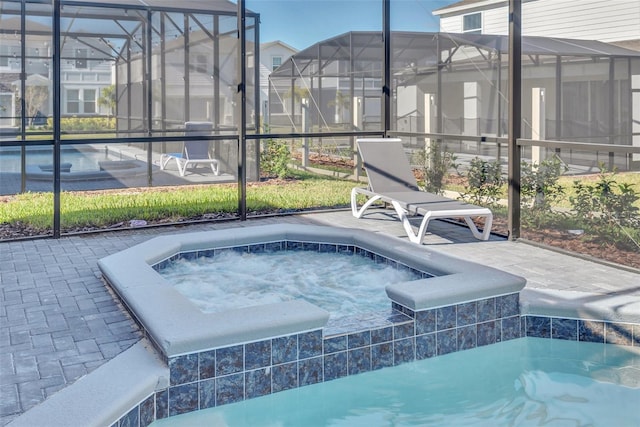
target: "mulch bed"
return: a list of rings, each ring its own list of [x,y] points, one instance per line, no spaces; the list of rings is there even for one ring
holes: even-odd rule
[[[617,264],[640,269],[640,249],[635,251],[619,248],[609,242],[595,242],[588,239],[588,236],[582,235],[574,235],[566,231],[554,229],[521,229],[521,238],[526,240],[577,254],[583,255],[594,258],[596,260],[603,260]],[[507,235],[506,219],[494,217],[494,225],[491,230],[499,234]]]

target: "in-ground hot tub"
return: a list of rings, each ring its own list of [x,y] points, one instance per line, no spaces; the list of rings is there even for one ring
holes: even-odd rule
[[[516,294],[524,287],[525,279],[492,268],[454,258],[390,237],[361,230],[316,226],[282,224],[172,235],[155,238],[100,260],[99,266],[106,280],[114,289],[157,346],[167,358],[200,351],[324,328],[330,316],[327,311],[301,299],[212,313],[204,313],[166,281],[157,271],[158,267],[176,257],[215,256],[215,251],[243,247],[248,251],[265,251],[265,245],[285,244],[296,250],[331,250],[362,254],[379,262],[392,264],[436,276],[387,285],[386,292],[396,310],[411,315],[416,312],[499,296]],[[352,247],[353,251],[343,250]]]

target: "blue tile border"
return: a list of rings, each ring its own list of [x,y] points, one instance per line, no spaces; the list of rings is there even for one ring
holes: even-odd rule
[[[522,315],[522,321],[525,325],[526,336],[533,337],[557,339],[588,342],[612,344],[627,346],[640,346],[640,325],[629,323],[576,319],[542,316]]]
[[[258,253],[282,251],[310,251],[324,253],[336,253],[346,255],[357,255],[371,260],[376,263],[380,263],[388,265],[394,268],[404,270],[411,273],[417,280],[436,276],[429,272],[419,270],[387,257],[357,246],[346,244],[322,243],[302,241],[283,240],[277,241],[236,246],[181,252],[156,263],[150,266],[156,271],[159,272],[169,266],[174,262],[182,259],[189,260],[195,260],[201,258],[214,257],[223,253],[231,251],[241,253]]]
[[[497,318],[496,313],[511,313],[518,310],[518,294],[491,298],[416,312],[395,303],[389,313],[365,318],[362,323],[346,323],[347,327],[356,331],[328,335],[337,328],[321,329],[199,352],[170,358],[170,387],[167,394],[155,393],[156,418],[217,406],[302,386],[335,379],[484,345],[520,337],[520,317]],[[341,250],[324,246],[318,250]],[[264,250],[254,245],[250,250]],[[375,258],[376,254],[368,253],[370,257]],[[145,411],[145,420],[149,417]]]
[[[299,387],[298,378],[298,366],[297,362],[293,362],[280,365],[273,366],[272,371],[272,392],[276,392]]]

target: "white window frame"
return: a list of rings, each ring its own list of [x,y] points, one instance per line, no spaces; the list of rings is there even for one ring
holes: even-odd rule
[[[81,110],[80,112],[82,102],[81,99],[81,89],[73,88],[69,88],[65,90],[65,109],[67,114],[81,114]],[[73,112],[69,107],[71,101],[77,105],[77,111]],[[77,92],[77,99],[70,99],[70,92]]]
[[[88,88],[83,90],[82,91],[82,106],[83,114],[97,114],[97,104],[98,90],[94,88]],[[88,91],[93,91],[93,99],[88,101],[87,96]],[[94,111],[87,112],[88,106]]]
[[[463,33],[474,34],[482,34],[483,17],[482,12],[474,12],[472,13],[466,14],[462,16],[462,31]],[[471,16],[475,16],[479,17],[479,27],[465,28],[465,21],[467,17],[473,17]]]
[[[73,87],[65,88],[65,100],[64,105],[65,113],[68,114],[88,116],[99,114],[97,103],[98,98],[100,93],[100,89],[95,87],[85,88]],[[77,112],[71,112],[69,108],[70,103],[77,103]],[[78,95],[78,99],[70,99],[69,94],[72,91],[76,91]],[[92,100],[87,99],[86,92],[93,91],[94,95]],[[91,106],[93,111],[87,112],[87,105]]]
[[[271,58],[271,71],[273,71],[282,65],[283,60],[283,56],[281,55],[273,55]],[[280,62],[276,65],[276,60]]]

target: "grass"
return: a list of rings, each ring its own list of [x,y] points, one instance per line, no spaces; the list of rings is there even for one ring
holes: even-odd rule
[[[105,227],[133,219],[152,221],[177,221],[210,213],[236,213],[238,209],[238,190],[235,184],[210,185],[112,190],[96,192],[62,192],[61,197],[61,223],[63,229],[90,227]],[[247,211],[252,212],[271,212],[342,206],[347,206],[354,182],[314,176],[296,172],[296,180],[277,181],[273,184],[265,183],[249,183],[247,190]],[[49,193],[26,193],[8,197],[0,205],[0,223],[27,224],[37,230],[45,230],[52,227],[53,205],[53,195]]]
[[[571,207],[569,200],[569,198],[576,195],[573,185],[575,181],[581,181],[586,184],[592,184],[598,181],[600,175],[581,176],[566,176],[560,177],[559,182],[562,186],[564,190],[564,197],[559,206],[560,207],[567,208]],[[638,193],[640,193],[640,173],[636,172],[627,172],[623,173],[617,173],[614,177],[616,182],[620,184],[627,184],[632,185],[632,188]],[[634,205],[640,208],[640,198]]]
[[[581,181],[584,183],[595,183],[598,179],[598,174],[583,176],[564,176],[560,177],[559,182],[563,188],[564,194],[563,199],[559,202],[558,207],[563,208],[572,208],[568,198],[576,195],[573,185],[575,181]],[[628,184],[632,185],[636,192],[640,193],[640,172],[625,172],[615,174],[615,181],[620,184]],[[446,185],[444,189],[461,193],[465,193],[465,186],[457,182]],[[502,189],[500,198],[507,199],[507,185],[505,184]],[[640,199],[633,205],[640,207]]]

